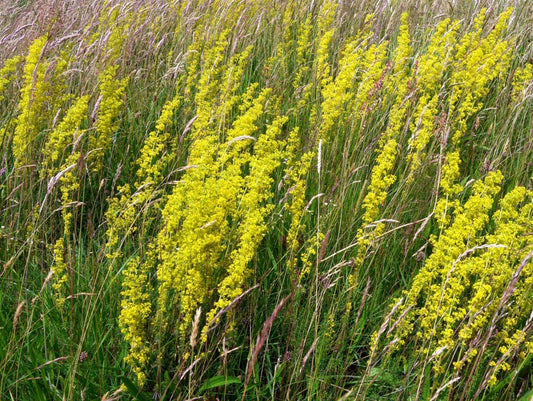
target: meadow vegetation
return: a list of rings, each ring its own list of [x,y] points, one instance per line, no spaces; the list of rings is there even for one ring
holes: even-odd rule
[[[92,0],[27,0],[0,4],[0,400],[530,400],[533,395],[533,6],[528,0],[433,1],[423,0],[360,1]]]

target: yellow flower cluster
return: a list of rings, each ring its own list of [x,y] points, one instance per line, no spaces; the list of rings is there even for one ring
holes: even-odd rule
[[[319,128],[319,138],[327,140],[334,126],[338,123],[344,109],[353,97],[354,86],[359,82],[354,80],[361,71],[360,61],[366,56],[366,58],[372,58],[372,54],[376,54],[375,45],[365,51],[365,49],[372,34],[368,32],[369,26],[347,44],[339,61],[338,73],[334,79],[324,81],[326,77],[321,80],[324,86],[321,92],[323,100],[321,105],[322,121]],[[367,17],[368,22],[371,17]],[[320,64],[317,68],[321,68]],[[371,75],[375,75],[374,71]]]
[[[380,81],[386,72],[387,67],[384,62],[386,57],[388,42],[384,41],[378,45],[372,44],[362,55],[359,67],[361,70],[356,92],[354,89],[352,97],[347,106],[348,110],[353,110],[361,114],[362,119],[367,111],[372,108],[372,98],[379,87]],[[398,82],[398,80],[403,81],[402,76],[396,76],[396,83],[400,85],[398,89],[403,92],[402,82]],[[396,54],[401,58],[400,63],[405,61],[404,54]],[[404,49],[398,47],[399,52]]]
[[[523,187],[516,187],[501,200],[499,209],[495,212],[493,219],[495,226],[493,234],[487,235],[485,242],[496,246],[488,249],[480,256],[470,258],[463,263],[469,274],[477,279],[473,286],[477,291],[469,300],[467,308],[470,318],[458,334],[459,338],[465,343],[473,337],[475,333],[488,324],[492,316],[503,306],[495,302],[487,302],[498,294],[503,294],[517,267],[525,256],[533,242],[526,234],[532,225],[531,216],[533,206],[531,202],[524,204],[532,195]],[[531,303],[526,294],[527,286],[519,285],[513,292],[514,305],[508,310],[502,325],[506,329],[498,335],[504,342],[512,337],[510,333],[524,307],[530,307]],[[526,283],[531,273],[527,267],[522,273],[521,277],[524,281],[519,284]]]
[[[197,118],[194,124],[194,133],[196,136],[209,137],[213,128],[211,126],[216,108],[216,95],[222,84],[220,76],[223,69],[224,54],[228,43],[229,30],[223,30],[211,46],[205,50],[205,54],[202,61],[200,77],[195,81],[194,74],[190,74],[187,81],[187,87],[196,87],[197,91],[195,97],[195,101],[197,109]],[[195,59],[190,67],[195,69]],[[186,90],[186,94],[191,92]]]
[[[21,166],[31,162],[33,154],[32,145],[36,138],[42,127],[42,114],[46,100],[46,93],[49,85],[45,80],[45,75],[50,63],[41,60],[44,49],[47,42],[47,36],[45,35],[34,40],[29,49],[23,74],[23,85],[21,91],[21,97],[19,105],[19,114],[16,120],[16,125],[13,140],[13,152],[17,166]]]
[[[410,126],[411,136],[409,141],[410,151],[407,157],[410,167],[409,181],[413,181],[415,172],[419,169],[425,156],[424,149],[430,141],[434,133],[435,127],[435,120],[438,113],[438,93],[426,94],[422,95],[414,113],[414,116]]]
[[[337,2],[327,1],[322,5],[317,24],[319,38],[317,47],[316,62],[316,71],[317,80],[320,84],[322,89],[328,85],[331,78],[330,75],[329,54],[329,50],[335,31],[333,24],[334,17],[338,4]]]
[[[399,28],[399,32],[397,40],[397,46],[395,50],[393,71],[394,73],[394,82],[401,85],[395,85],[394,88],[399,89],[409,75],[412,53],[413,55],[413,51],[411,44],[408,21],[408,13],[402,13],[401,18],[401,23]]]
[[[147,263],[139,263],[139,258],[135,257],[130,260],[123,272],[123,288],[121,294],[122,298],[121,305],[121,311],[119,319],[121,330],[130,348],[128,355],[125,358],[125,362],[132,366],[134,372],[137,376],[137,380],[141,384],[145,382],[146,378],[145,370],[151,353],[147,340],[145,331],[152,308],[150,297],[151,288],[148,282],[148,271],[146,271]]]
[[[13,75],[17,68],[24,58],[21,56],[17,55],[5,61],[4,66],[0,70],[0,102],[5,98],[4,93],[8,84],[11,80],[11,76]]]
[[[298,238],[299,234],[305,231],[305,225],[302,220],[305,212],[305,199],[307,184],[307,177],[311,164],[312,160],[315,156],[315,152],[311,150],[305,153],[299,158],[297,150],[300,146],[299,129],[297,128],[292,130],[288,138],[285,152],[287,161],[285,171],[286,182],[290,193],[290,199],[285,205],[291,219],[286,241],[289,252],[289,258],[287,264],[292,279],[296,278],[297,272],[297,257],[298,251],[301,245]]]
[[[63,286],[67,283],[68,279],[67,272],[68,268],[67,264],[65,260],[65,247],[63,238],[59,238],[54,245],[54,262],[52,267],[52,271],[54,276],[54,282],[52,283],[52,287],[55,292],[57,305],[61,308],[65,302],[65,298],[63,294]]]
[[[498,76],[501,72],[506,71],[509,67],[511,51],[510,42],[502,39],[503,33],[511,14],[513,10],[510,8],[501,14],[495,27],[485,38],[480,39],[484,11],[481,12],[477,22],[477,30],[470,35],[465,35],[456,47],[455,64],[451,77],[452,91],[449,101],[450,106],[449,115],[457,118],[453,120],[455,124],[452,140],[456,145],[466,130],[466,119],[481,109],[483,104],[478,100],[488,93],[488,83]],[[457,111],[457,117],[453,113]]]
[[[408,294],[407,304],[413,305],[422,294],[429,292],[436,298],[436,302],[427,302],[427,306],[421,312],[422,319],[420,324],[423,329],[430,330],[422,334],[426,337],[433,335],[431,331],[439,307],[440,285],[434,286],[434,279],[441,280],[447,276],[455,261],[467,250],[478,245],[478,234],[486,225],[489,218],[488,213],[492,207],[494,195],[499,192],[501,182],[503,178],[500,172],[492,172],[482,181],[477,181],[472,190],[472,194],[463,207],[456,210],[453,221],[449,227],[435,240],[433,252],[415,279]]]
[[[54,247],[54,262],[52,269],[54,276],[54,282],[53,287],[56,293],[57,301],[60,306],[64,303],[64,297],[62,293],[62,288],[67,280],[67,262],[65,258],[65,253],[69,253],[71,230],[73,216],[70,203],[74,200],[72,195],[80,188],[77,165],[81,154],[78,149],[83,132],[79,131],[87,116],[89,96],[82,96],[76,100],[67,112],[64,118],[50,134],[43,150],[44,158],[41,173],[43,177],[53,181],[58,180],[61,197],[63,225],[62,237],[57,240]]]
[[[15,157],[15,165],[20,166],[30,163],[37,164],[40,160],[37,150],[40,144],[36,142],[41,135],[52,123],[52,117],[57,118],[60,114],[61,109],[71,96],[66,90],[64,73],[69,61],[69,52],[65,50],[60,52],[59,56],[54,59],[47,59],[44,55],[48,37],[44,35],[34,40],[29,49],[22,77],[23,81],[20,94],[19,113],[15,121],[15,127],[13,139],[13,153]],[[14,58],[5,65],[11,68],[16,67]]]
[[[118,118],[123,108],[125,89],[129,81],[128,77],[121,79],[117,79],[117,75],[119,67],[117,63],[124,40],[124,32],[128,25],[128,20],[118,20],[120,9],[117,6],[110,11],[105,7],[100,19],[100,25],[99,29],[104,29],[104,27],[112,26],[111,31],[107,38],[107,42],[105,45],[106,60],[104,62],[105,67],[98,77],[100,97],[98,101],[98,112],[95,124],[96,132],[89,137],[89,141],[90,153],[88,158],[92,163],[93,171],[98,172],[103,168],[104,164],[103,158],[112,143],[112,137],[119,127]],[[99,30],[96,35],[100,36]]]
[[[463,34],[460,21],[445,19],[429,32],[427,43],[414,52],[407,13],[402,14],[398,32],[392,32],[370,14],[359,32],[347,38],[353,26],[344,23],[355,9],[335,0],[276,3],[272,10],[258,2],[199,1],[164,4],[164,9],[185,17],[169,22],[163,14],[150,19],[151,6],[104,1],[97,28],[88,27],[81,36],[94,43],[77,53],[95,55],[94,72],[87,67],[89,82],[99,82],[92,96],[75,90],[86,64],[68,59],[74,48],[53,37],[41,36],[30,45],[27,57],[10,58],[0,70],[0,109],[12,106],[3,100],[14,87],[21,87],[17,114],[0,134],[14,133],[4,141],[14,152],[6,157],[7,171],[26,165],[38,166],[41,181],[21,180],[34,190],[26,203],[32,202],[38,191],[47,190],[41,210],[49,213],[48,203],[59,204],[62,231],[53,231],[52,289],[58,305],[64,305],[66,284],[78,285],[76,238],[78,194],[85,193],[82,166],[86,160],[92,172],[105,178],[105,158],[120,127],[126,93],[148,93],[125,78],[130,56],[139,56],[139,44],[127,37],[131,27],[147,29],[156,45],[140,65],[134,79],[158,77],[152,103],[141,106],[138,115],[153,126],[145,133],[137,133],[131,149],[140,153],[130,169],[135,175],[118,174],[110,185],[115,196],[108,200],[105,256],[110,269],[123,265],[119,326],[129,349],[125,360],[142,386],[157,374],[156,387],[164,387],[158,379],[185,367],[205,350],[213,350],[223,334],[225,342],[240,337],[231,330],[239,318],[235,307],[254,277],[254,266],[266,270],[260,245],[266,235],[288,234],[270,254],[285,264],[288,275],[280,279],[280,292],[293,291],[295,311],[319,301],[310,318],[316,339],[303,361],[312,356],[312,369],[321,369],[322,357],[330,345],[343,350],[342,340],[332,342],[336,330],[345,338],[351,325],[376,305],[365,303],[370,294],[370,279],[358,306],[352,289],[360,288],[358,277],[369,253],[383,254],[377,244],[385,235],[386,222],[417,214],[414,204],[402,204],[418,187],[416,174],[436,173],[436,188],[420,195],[435,200],[436,226],[424,224],[413,238],[406,232],[405,255],[414,241],[434,229],[426,248],[430,255],[371,340],[369,370],[385,340],[389,343],[382,355],[399,348],[413,359],[412,370],[421,383],[427,378],[434,396],[453,375],[467,377],[478,365],[487,367],[479,382],[491,385],[533,351],[528,315],[532,308],[533,273],[529,259],[533,243],[533,193],[522,186],[513,189],[494,207],[504,176],[492,171],[465,190],[461,178],[461,160],[473,119],[485,134],[482,110],[488,114],[494,83],[512,81],[512,91],[499,94],[525,104],[533,75],[532,65],[515,69],[511,56],[515,43],[505,33],[512,9],[506,11],[488,28],[485,9],[476,18],[471,31]],[[329,291],[344,298],[341,307],[321,295],[346,277],[350,290]],[[29,209],[27,231],[34,232],[47,217],[37,206]],[[313,273],[317,272],[309,303],[301,302]],[[329,223],[338,236],[330,243],[320,230]],[[321,196],[346,200],[342,208],[333,209]],[[94,125],[87,124],[88,106],[94,104]],[[24,58],[23,74],[14,85],[12,79]],[[104,208],[91,208],[92,218],[101,219]],[[309,201],[306,196],[317,182],[319,193]],[[356,245],[355,259],[339,262]],[[276,174],[284,174],[276,192],[273,187]],[[390,42],[373,36],[385,29]],[[131,155],[113,154],[113,165],[120,156],[128,163]],[[190,397],[196,389],[192,369],[191,365]],[[310,169],[318,152],[318,175]],[[468,156],[479,161],[478,144]],[[19,174],[2,189],[19,184]],[[355,220],[346,215],[346,208],[354,207]],[[321,158],[322,143],[327,147],[328,158]],[[319,200],[315,224],[310,215]],[[419,221],[392,230],[415,227]],[[341,266],[352,266],[351,272],[341,272]],[[159,116],[153,125],[154,107]],[[394,11],[391,24],[400,16]]]
[[[243,292],[243,287],[250,276],[248,265],[255,255],[266,230],[265,219],[274,207],[270,204],[265,204],[272,195],[270,189],[273,183],[272,174],[280,164],[283,155],[282,148],[283,143],[275,138],[280,134],[283,124],[287,121],[287,117],[277,117],[267,128],[266,134],[261,135],[254,146],[254,153],[249,162],[250,173],[245,178],[244,184],[246,191],[241,197],[236,213],[241,221],[238,228],[238,246],[230,255],[231,263],[227,270],[226,276],[217,284],[218,298],[213,308],[207,315],[207,322],[212,321],[217,313],[228,305]]]
[[[126,32],[125,32],[131,19],[134,18],[138,21],[144,19],[142,9],[139,9],[134,12],[123,4],[113,4],[105,0],[98,19],[97,29],[88,39],[88,46],[94,45],[99,40],[98,47],[106,49],[103,53],[104,61],[106,60],[112,63],[118,59]]]
[[[515,72],[512,83],[513,91],[511,97],[512,101],[516,102],[521,96],[525,97],[526,90],[532,86],[533,82],[533,63],[529,63],[522,68],[518,68]]]
[[[41,169],[41,176],[49,178],[68,166],[63,163],[69,147],[72,143],[81,124],[84,120],[87,114],[89,96],[82,96],[76,100],[67,112],[63,119],[49,135],[43,150],[44,157]]]
[[[405,98],[407,93],[408,74],[399,72],[398,68],[406,69],[412,51],[409,45],[410,41],[406,13],[402,17],[402,23],[397,41],[398,45],[394,57],[394,73],[391,79],[389,87],[394,91],[394,101],[389,116],[389,120],[387,128],[379,143],[378,153],[372,173],[367,192],[363,200],[362,207],[364,211],[361,227],[357,233],[358,248],[353,271],[350,276],[350,285],[355,285],[357,270],[363,263],[368,249],[374,239],[383,233],[385,226],[382,222],[372,227],[372,223],[379,217],[380,209],[385,201],[389,187],[396,181],[396,176],[392,173],[396,159],[398,145],[397,140],[404,124],[408,105]],[[376,74],[371,80],[376,81],[378,77]],[[379,71],[383,71],[383,67],[380,67]],[[384,53],[379,55],[384,58]]]
[[[477,17],[474,31],[467,34],[455,45],[453,58],[454,62],[451,74],[451,93],[448,99],[449,106],[447,114],[451,122],[451,139],[448,144],[448,138],[443,138],[442,148],[449,147],[441,171],[440,183],[441,195],[435,207],[435,215],[441,227],[445,227],[449,222],[449,211],[458,206],[458,200],[454,198],[464,189],[457,181],[460,175],[461,156],[458,148],[461,139],[467,131],[467,121],[483,107],[481,100],[488,92],[490,82],[496,78],[500,73],[509,69],[510,63],[510,42],[502,39],[504,29],[513,9],[509,9],[501,14],[495,27],[486,37],[482,38],[482,31],[485,14],[483,9]],[[422,120],[422,129],[418,134],[418,139],[411,144],[417,156],[411,160],[414,168],[418,167],[422,150],[434,125],[434,118],[432,114],[436,109],[437,100],[434,96],[430,99],[428,94],[419,105],[419,109],[425,107],[430,112],[427,123]],[[422,104],[427,102],[427,106]]]
[[[181,103],[181,96],[177,94],[174,98],[164,104],[161,114],[156,123],[155,130],[149,134],[142,148],[140,157],[137,161],[138,169],[136,174],[139,180],[137,184],[138,187],[145,185],[153,185],[159,183],[162,178],[162,168],[165,164],[165,159],[167,159],[164,154],[165,143],[167,142],[170,136],[169,130],[173,124],[173,117],[176,111],[179,107]]]
[[[221,84],[220,104],[215,113],[220,125],[226,125],[231,111],[238,103],[241,99],[239,95],[235,94],[240,87],[242,78],[245,72],[245,69],[248,64],[252,46],[248,46],[247,48],[231,57],[227,62],[225,70],[221,78],[222,86]]]
[[[471,319],[473,327],[471,337],[479,326],[497,323],[497,330],[493,333],[498,344],[502,344],[494,354],[490,363],[493,368],[487,373],[494,378],[499,372],[508,370],[509,363],[522,362],[533,350],[533,341],[528,333],[527,325],[531,323],[531,312],[533,308],[533,300],[531,296],[533,289],[533,269],[530,257],[533,247],[533,239],[531,235],[533,228],[533,192],[517,186],[502,199],[499,210],[494,215],[496,226],[493,234],[487,236],[487,242],[503,244],[506,248],[490,251],[494,253],[487,264],[490,268],[482,271],[486,278],[490,277],[491,297],[494,302],[489,305],[484,305],[485,309],[475,319]],[[465,336],[469,333],[470,329],[467,325]],[[495,318],[502,318],[498,322]],[[482,309],[477,305],[478,310]]]
[[[439,88],[444,70],[451,60],[456,39],[457,31],[460,26],[458,21],[453,22],[448,18],[442,21],[438,24],[432,37],[428,48],[424,55],[420,58],[418,70],[418,75],[422,77],[420,85],[425,92],[431,92]]]
[[[402,313],[416,306],[421,299],[423,306],[415,312],[408,313],[404,319],[398,327],[398,346],[403,345],[405,338],[412,332],[414,316],[420,316],[418,324],[420,328],[416,334],[429,341],[441,331],[434,325],[438,322],[443,323],[441,314],[445,314],[450,311],[441,307],[442,301],[453,302],[454,298],[441,299],[442,289],[446,290],[448,276],[455,271],[455,263],[461,260],[461,255],[469,249],[479,245],[478,235],[488,222],[488,214],[492,206],[494,195],[498,192],[502,177],[501,173],[490,173],[485,180],[476,182],[471,196],[462,208],[457,209],[454,221],[437,239],[433,239],[434,249],[421,271],[417,274],[411,286],[397,312]]]
[[[136,205],[132,200],[131,187],[127,184],[117,188],[119,194],[108,201],[108,208],[106,212],[106,216],[108,227],[106,233],[106,257],[109,259],[116,259],[121,255],[120,251],[116,249],[120,242],[128,237],[129,234],[135,231],[134,223],[136,215]]]
[[[451,76],[452,92],[449,98],[449,109],[448,114],[452,119],[451,149],[446,158],[441,181],[441,188],[445,197],[453,197],[461,191],[462,187],[454,183],[459,178],[460,157],[456,148],[466,132],[468,119],[484,107],[480,99],[488,93],[488,84],[502,72],[509,68],[511,51],[510,42],[501,39],[504,30],[512,12],[512,7],[501,14],[495,27],[487,37],[480,39],[484,14],[482,10],[476,21],[476,31],[466,36],[457,44],[454,68]],[[442,198],[441,203],[446,203],[446,198]],[[445,206],[438,205],[439,211]]]
[[[262,114],[269,91],[263,91],[253,102],[250,108],[237,118],[227,134],[227,140],[218,151],[212,137],[204,137],[196,139],[190,152],[190,163],[197,167],[188,170],[174,192],[169,198],[162,215],[166,225],[158,237],[158,247],[161,251],[161,263],[158,268],[159,294],[157,314],[163,319],[168,307],[169,291],[173,291],[177,294],[181,313],[180,332],[184,338],[189,329],[194,311],[203,303],[215,284],[213,280],[216,275],[221,273],[219,265],[220,256],[227,246],[225,243],[231,238],[228,217],[235,214],[238,200],[242,195],[246,180],[242,175],[242,169],[250,160],[250,154],[246,151],[256,127],[255,123]],[[234,289],[228,290],[224,297],[231,297]]]
[[[308,15],[304,23],[298,26],[298,32],[296,42],[296,64],[300,67],[297,72],[295,79],[293,81],[293,85],[296,89],[301,83],[302,79],[308,71],[309,67],[306,63],[306,59],[309,53],[309,49],[311,46],[312,42],[310,41],[310,37],[313,26],[312,25],[312,16]]]
[[[396,176],[392,173],[396,158],[397,152],[397,142],[395,138],[390,137],[383,147],[380,152],[376,160],[376,163],[372,170],[371,182],[362,204],[362,207],[364,211],[361,228],[357,231],[357,240],[358,246],[357,253],[354,264],[354,270],[350,276],[350,285],[354,285],[357,275],[357,270],[362,264],[366,256],[367,251],[375,238],[383,234],[385,226],[382,222],[378,223],[374,226],[371,225],[379,215],[380,209],[386,199],[388,189],[396,180]]]
[[[462,185],[455,182],[460,175],[460,155],[458,151],[453,151],[446,155],[446,159],[441,169],[441,175],[440,188],[442,191],[443,196],[438,199],[434,209],[435,218],[441,229],[447,227],[451,220],[451,213],[455,209],[460,207],[460,200],[453,197],[462,191]]]
[[[110,65],[99,75],[99,85],[101,96],[99,104],[97,119],[95,125],[96,129],[96,133],[89,138],[89,145],[91,149],[91,153],[89,158],[93,163],[93,167],[94,171],[99,171],[103,166],[103,158],[112,143],[112,136],[117,131],[119,123],[117,117],[122,113],[124,92],[128,82],[128,77],[121,80],[116,79],[118,65]]]
[[[160,182],[165,163],[165,153],[174,114],[180,105],[182,97],[194,97],[195,111],[185,110],[196,114],[191,130],[188,162],[189,166],[167,199],[162,212],[163,227],[143,261],[131,265],[132,274],[124,275],[121,328],[131,345],[127,361],[134,369],[141,384],[145,379],[144,373],[148,355],[146,326],[149,310],[155,310],[149,323],[157,328],[155,336],[160,348],[159,353],[164,353],[165,336],[176,329],[181,344],[191,327],[193,314],[199,305],[208,304],[211,309],[206,316],[208,323],[242,291],[242,287],[249,276],[248,264],[253,257],[265,231],[264,219],[272,207],[264,204],[270,198],[271,174],[282,158],[281,143],[277,140],[286,117],[277,117],[256,142],[254,134],[271,92],[266,90],[257,95],[258,84],[251,84],[243,95],[237,95],[249,60],[251,46],[227,58],[229,29],[225,29],[213,39],[202,40],[202,36],[190,45],[186,79],[178,81],[176,96],[165,104],[155,128],[146,140],[137,163],[137,191],[132,194],[129,186],[122,187],[122,196],[111,201],[108,216],[109,221],[108,242],[109,251],[116,246],[119,240],[136,229],[136,219],[142,204],[155,195],[152,188]],[[157,275],[157,288],[148,285],[148,275],[154,271]],[[148,305],[145,301],[155,298],[152,291],[156,291],[154,306]],[[119,256],[116,250],[108,256]],[[205,340],[208,326],[201,337]],[[233,118],[231,129],[226,129]]]
[[[491,234],[482,235],[489,221],[494,198],[499,191],[503,177],[500,172],[490,172],[485,179],[474,184],[471,195],[464,205],[456,208],[453,220],[437,239],[432,240],[434,249],[403,298],[396,304],[391,313],[394,326],[389,331],[387,340],[395,343],[391,350],[402,348],[411,334],[416,333],[416,347],[412,352],[421,363],[431,363],[432,376],[419,379],[432,382],[434,391],[451,377],[460,376],[463,369],[474,364],[491,362],[485,372],[488,385],[495,384],[498,373],[508,369],[510,361],[523,360],[532,344],[525,333],[525,326],[533,304],[530,296],[533,285],[533,270],[527,260],[533,245],[533,240],[529,234],[533,227],[533,193],[522,187],[513,188],[501,201],[499,209],[492,215],[493,229]],[[379,339],[376,332],[373,337],[373,350],[377,346]],[[453,372],[446,372],[451,357],[453,362]]]
[[[176,84],[177,94],[165,103],[153,130],[149,134],[144,143],[139,157],[136,162],[136,180],[133,191],[128,183],[119,188],[120,195],[110,200],[106,216],[108,220],[107,243],[107,257],[113,259],[120,257],[120,252],[116,249],[117,245],[136,230],[136,221],[140,212],[147,213],[146,205],[155,195],[156,186],[162,182],[164,170],[176,150],[171,145],[177,145],[177,139],[170,144],[173,116],[183,103],[181,99],[196,96],[199,111],[194,126],[204,128],[196,131],[207,132],[207,127],[212,123],[212,115],[219,114],[221,123],[239,98],[233,95],[238,86],[248,60],[249,48],[231,58],[227,69],[221,78],[223,57],[227,42],[228,30],[221,33],[213,45],[203,42],[201,37],[189,46],[187,78],[178,80]],[[218,105],[214,104],[215,92],[223,92],[224,101]],[[199,36],[205,33],[200,23],[196,31]],[[201,60],[203,69],[201,77],[198,78]],[[207,48],[205,56],[201,57],[203,46]],[[183,96],[179,91],[184,81]],[[195,95],[195,87],[200,88]]]
[[[334,33],[333,23],[335,16],[337,7],[337,3],[332,1],[326,0],[319,7],[318,15],[314,16],[311,12],[306,17],[303,15],[294,15],[293,18],[305,19],[304,24],[296,24],[297,36],[294,46],[296,47],[296,73],[293,83],[293,87],[299,91],[304,90],[302,98],[298,101],[298,107],[306,105],[313,89],[313,85],[310,85],[307,78],[309,72],[315,69],[316,81],[323,86],[327,83],[330,78],[330,68],[328,60],[329,56],[329,49]],[[286,40],[281,43],[283,51],[292,52],[293,44],[291,40]],[[314,34],[319,35],[316,40],[311,39]],[[283,55],[278,52],[278,58]],[[301,13],[301,9],[294,12]],[[314,43],[318,43],[315,50]]]
[[[168,198],[163,213],[166,225],[156,241],[148,245],[149,249],[143,260],[131,260],[123,276],[123,287],[120,319],[121,329],[130,346],[129,352],[125,360],[133,369],[137,376],[138,382],[142,385],[146,379],[146,367],[150,353],[146,329],[150,310],[157,309],[157,315],[154,319],[158,334],[162,334],[169,323],[166,311],[167,306],[172,309],[176,304],[167,305],[169,301],[167,297],[173,286],[174,272],[171,267],[174,255],[178,248],[178,230],[184,214],[182,209],[186,195],[180,183]],[[174,115],[182,103],[178,88],[183,81],[179,80],[176,85],[177,93],[173,98],[165,103],[153,131],[147,137],[136,162],[137,172],[136,190],[132,193],[130,185],[125,185],[120,188],[121,195],[110,200],[107,215],[108,220],[107,241],[107,258],[117,259],[122,253],[116,248],[131,234],[136,231],[139,214],[147,212],[146,203],[156,196],[156,187],[163,178],[162,174],[170,157],[167,147],[170,138]],[[210,133],[212,121],[211,114],[216,107],[214,92],[223,86],[220,76],[222,59],[227,43],[226,38],[228,32],[223,32],[216,43],[207,49],[204,58],[200,56],[201,40],[192,43],[189,48],[190,53],[184,92],[184,97],[191,97],[195,95],[194,87],[200,87],[196,93],[197,115],[193,128],[196,138],[194,147],[202,147],[206,154],[199,150],[199,158],[206,156],[206,163],[213,157],[215,148],[205,148],[206,142],[214,146],[214,134]],[[158,262],[158,299],[157,306],[152,306],[154,288],[150,285],[148,277]],[[188,160],[196,165],[187,175],[194,175],[197,166],[201,161],[193,156]],[[226,88],[230,91],[235,84],[226,81]],[[197,78],[200,67],[202,67],[201,78]],[[198,176],[198,182],[202,182],[205,176]],[[180,300],[171,296],[171,303]],[[233,79],[231,73],[227,73],[225,77]],[[212,158],[209,166],[213,167]],[[184,266],[185,271],[189,268]]]
[[[137,179],[135,186],[134,194],[127,183],[119,188],[120,195],[110,200],[106,215],[108,223],[106,251],[107,258],[114,259],[120,256],[120,252],[115,247],[136,230],[135,221],[142,209],[146,212],[145,205],[154,195],[155,188],[162,180],[162,174],[170,158],[169,154],[164,152],[170,135],[169,131],[173,124],[172,118],[181,103],[181,96],[177,95],[164,104],[161,114],[156,123],[155,130],[149,134],[141,150],[141,154],[136,162],[137,169],[136,173]]]
[[[410,127],[411,136],[409,140],[410,151],[407,157],[410,165],[409,180],[413,180],[414,176],[425,156],[424,149],[430,141],[434,133],[435,127],[435,120],[438,113],[439,94],[443,76],[450,64],[454,62],[453,53],[459,22],[453,22],[449,19],[445,19],[437,26],[427,50],[419,59],[415,78],[420,98],[415,110]]]
[[[13,77],[18,65],[25,59],[21,56],[15,56],[5,61],[4,66],[0,70],[0,102],[4,99],[7,88]],[[4,126],[0,128],[0,137],[5,138],[8,128]]]

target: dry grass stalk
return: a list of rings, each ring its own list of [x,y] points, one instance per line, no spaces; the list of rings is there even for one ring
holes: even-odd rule
[[[316,348],[316,346],[320,338],[321,337],[317,337],[313,342],[310,348],[303,358],[301,366],[299,370],[299,374],[301,375],[305,367],[308,360]]]
[[[15,331],[19,321],[19,319],[22,313],[23,308],[26,303],[27,302],[24,301],[20,302],[15,312],[13,320],[13,331]]]
[[[202,308],[200,306],[196,311],[193,322],[192,329],[190,337],[190,341],[191,349],[194,350],[194,349],[197,344],[198,334],[199,330],[200,320]]]
[[[220,310],[215,316],[207,325],[207,332],[208,332],[214,329],[219,321],[221,316],[227,312],[229,310],[236,304],[246,295],[253,290],[259,287],[259,284],[257,284],[245,291],[240,295],[233,300],[228,306]]]
[[[258,356],[268,337],[271,328],[274,321],[286,302],[290,299],[291,295],[288,295],[280,301],[274,310],[269,318],[264,322],[262,330],[257,339],[254,347],[247,367],[247,371],[246,386],[248,385],[250,379],[257,360]]]

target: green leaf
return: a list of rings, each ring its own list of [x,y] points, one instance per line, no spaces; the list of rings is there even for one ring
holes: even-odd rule
[[[232,384],[238,384],[242,383],[240,379],[236,377],[232,376],[215,376],[205,381],[199,391],[201,393],[208,390],[218,387],[225,386]]]

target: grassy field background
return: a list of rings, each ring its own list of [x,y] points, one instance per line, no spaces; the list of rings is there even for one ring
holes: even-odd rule
[[[533,396],[533,22],[531,1],[281,1],[27,0],[0,4],[0,400],[530,400]]]

